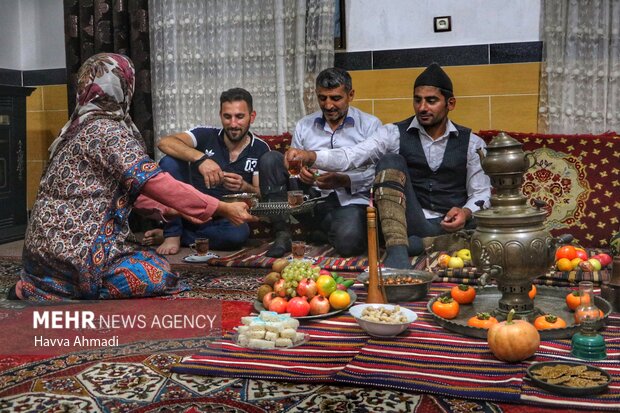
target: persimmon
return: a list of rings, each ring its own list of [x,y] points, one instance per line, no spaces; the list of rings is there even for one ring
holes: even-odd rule
[[[483,312],[479,312],[474,316],[468,319],[468,326],[480,328],[487,329],[492,325],[498,323],[498,320],[494,317],[489,314],[491,313]]]
[[[454,300],[460,304],[469,304],[473,302],[476,296],[476,292],[474,288],[470,286],[464,284],[460,284],[455,286],[451,289],[451,296]]]
[[[528,295],[530,299],[534,299],[537,293],[537,289],[535,285],[533,283],[530,290],[528,293]]]
[[[567,294],[566,298],[566,302],[567,306],[569,309],[574,311],[580,305],[581,301],[581,297],[579,291],[575,290]]]
[[[450,297],[445,296],[437,299],[433,304],[431,308],[434,313],[440,317],[447,319],[452,319],[456,318],[459,312],[459,303]]]
[[[555,315],[551,314],[545,314],[547,315],[542,315],[538,317],[534,320],[534,325],[537,330],[544,330],[549,329],[562,328],[566,327],[566,322],[561,318]]]

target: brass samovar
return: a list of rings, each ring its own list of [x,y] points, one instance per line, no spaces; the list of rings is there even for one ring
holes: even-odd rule
[[[521,143],[505,133],[501,132],[487,146],[485,155],[483,151],[479,151],[483,170],[489,176],[494,190],[490,202],[492,207],[474,212],[477,226],[471,237],[471,248],[473,263],[484,271],[480,282],[484,286],[490,277],[495,279],[501,296],[495,314],[503,319],[512,308],[523,318],[532,319],[537,313],[533,301],[528,295],[534,279],[545,274],[554,265],[554,255],[558,244],[571,241],[572,236],[568,236],[557,239],[552,237],[545,227],[546,210],[544,201],[534,201],[537,208],[529,207],[528,200],[521,193],[524,172],[536,162],[532,154],[524,154]]]

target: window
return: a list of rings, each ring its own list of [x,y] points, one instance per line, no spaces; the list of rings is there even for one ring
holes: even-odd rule
[[[334,22],[335,26],[334,31],[334,48],[337,50],[342,50],[346,49],[346,37],[345,14],[345,0],[334,0],[336,4],[335,5]]]

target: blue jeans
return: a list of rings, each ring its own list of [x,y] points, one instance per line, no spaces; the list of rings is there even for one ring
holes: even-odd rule
[[[304,231],[318,230],[326,234],[329,244],[334,247],[338,254],[344,257],[356,256],[367,252],[366,205],[353,204],[342,206],[335,192],[332,192],[325,202],[315,208],[312,214],[295,216],[303,227]],[[292,184],[297,184],[296,180],[290,180],[288,172],[284,166],[283,155],[275,150],[266,153],[260,158],[259,169],[261,196],[265,199],[271,201],[286,201],[288,189],[301,189],[312,198],[320,196],[312,187],[300,182],[298,187],[291,187]],[[272,227],[276,233],[283,230],[288,230],[288,224],[283,216],[272,217]]]
[[[187,246],[195,242],[195,238],[208,238],[210,248],[216,250],[231,250],[238,249],[246,243],[249,237],[250,231],[248,223],[237,226],[233,225],[227,218],[215,218],[204,224],[193,224],[178,217],[167,222],[164,227],[164,238],[179,236],[181,237],[181,245]],[[188,162],[177,159],[171,156],[164,156],[159,163],[160,168],[164,171],[168,173],[177,180],[191,185],[190,171]]]

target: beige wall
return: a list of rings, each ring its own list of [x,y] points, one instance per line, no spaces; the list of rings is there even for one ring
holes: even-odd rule
[[[474,131],[492,129],[522,132],[536,132],[538,107],[540,63],[520,63],[488,65],[443,67],[453,81],[457,102],[455,110],[450,115],[452,120],[470,128]],[[409,68],[405,69],[393,69],[350,71],[355,91],[354,106],[378,117],[385,123],[400,121],[413,114],[412,97],[412,88],[415,78],[422,72],[423,68]]]
[[[27,126],[27,202],[28,209],[32,208],[39,185],[41,174],[48,161],[48,148],[68,119],[67,85],[50,85],[48,86],[39,86],[27,99],[27,114],[26,118]]]

